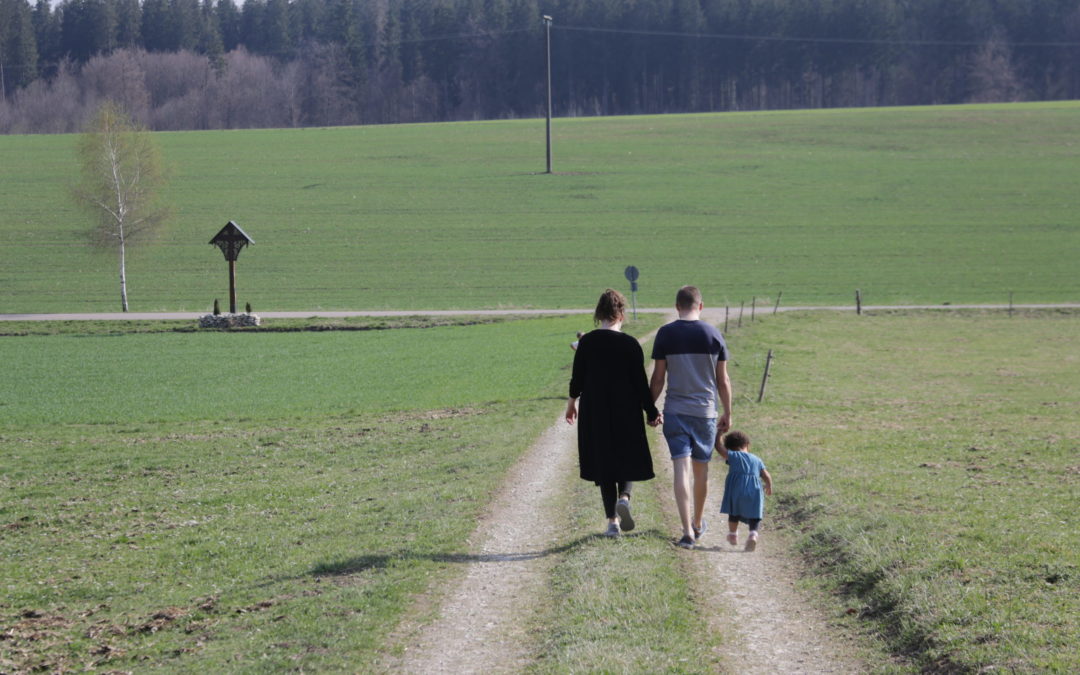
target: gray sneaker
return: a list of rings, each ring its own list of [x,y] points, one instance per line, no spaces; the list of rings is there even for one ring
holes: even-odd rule
[[[620,534],[620,529],[618,524],[614,523],[609,523],[608,527],[603,536],[612,537],[618,537]]]
[[[624,498],[617,500],[616,507],[616,512],[620,519],[619,526],[623,532],[629,532],[635,528],[635,523],[631,514],[629,501]]]
[[[692,528],[694,533],[695,540],[699,540],[702,536],[708,529],[707,523],[703,517],[700,529],[696,528]]]
[[[685,535],[675,544],[682,548],[689,549],[693,549],[695,546],[695,541],[690,537]]]

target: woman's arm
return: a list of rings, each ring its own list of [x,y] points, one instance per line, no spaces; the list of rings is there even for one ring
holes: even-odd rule
[[[650,426],[656,426],[662,421],[662,417],[656,406],[650,387],[650,383],[643,365],[644,359],[644,354],[639,344],[635,340],[633,344],[635,348],[630,351],[631,360],[627,367],[638,373],[635,377],[637,382],[638,397],[642,408],[645,412]]]
[[[569,397],[566,414],[568,422],[572,423],[571,410],[573,410],[573,417],[577,416],[576,402],[583,392],[583,388],[586,375],[586,370],[588,359],[588,354],[582,353],[588,349],[583,350],[579,344],[579,349],[575,351],[572,366],[571,378],[569,384]]]

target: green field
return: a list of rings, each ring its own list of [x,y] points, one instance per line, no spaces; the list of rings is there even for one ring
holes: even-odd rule
[[[173,176],[166,192],[176,217],[154,245],[135,252],[128,267],[132,311],[205,310],[228,293],[225,262],[206,242],[229,219],[239,222],[257,242],[238,262],[240,303],[251,302],[256,311],[326,309],[411,309],[590,306],[596,288],[626,286],[621,270],[631,263],[642,269],[640,305],[669,306],[674,288],[691,281],[715,304],[783,293],[786,305],[848,304],[858,287],[867,303],[975,303],[1028,302],[1080,302],[1077,168],[1080,164],[1080,103],[1061,103],[555,120],[554,175],[544,175],[543,123],[535,120],[323,129],[164,133],[157,135]],[[118,310],[119,298],[115,257],[84,247],[85,222],[65,194],[76,172],[72,136],[2,136],[0,151],[0,313]]]
[[[58,327],[54,335],[0,336],[0,357],[6,365],[0,408],[0,672],[163,668],[175,672],[264,672],[288,669],[346,672],[368,669],[388,653],[387,637],[416,595],[469,560],[465,541],[509,465],[563,409],[573,332],[589,326],[578,317],[427,327],[382,325],[380,331],[173,333],[107,323]]]
[[[1075,348],[1080,329],[1080,313],[930,313],[907,313],[782,315],[744,327],[736,336],[737,388],[742,393],[736,425],[748,432],[776,480],[776,500],[785,525],[801,534],[804,551],[820,566],[825,587],[842,594],[853,615],[876,622],[898,652],[912,655],[916,664],[933,672],[988,672],[983,670],[1074,673],[1080,666],[1080,533],[1080,357]],[[754,405],[767,349],[775,352],[765,403]]]
[[[286,418],[435,409],[541,397],[562,397],[564,388],[537,390],[537,380],[508,375],[504,368],[545,374],[551,363],[563,358],[576,330],[589,328],[589,318],[570,317],[553,323],[554,328],[538,331],[536,321],[505,321],[478,327],[465,325],[377,331],[201,332],[152,332],[88,334],[32,335],[4,338],[5,386],[0,392],[0,428],[60,424],[114,424]]]
[[[0,340],[0,356],[8,367],[0,407],[0,671],[67,669],[263,672],[290,668],[339,672],[377,669],[395,654],[394,626],[421,595],[469,561],[466,539],[510,463],[560,414],[568,373],[568,340],[582,316],[499,321],[478,325],[377,324],[383,330],[191,332],[183,326],[99,323],[18,326]],[[973,672],[989,666],[1019,672],[1076,672],[1080,627],[1080,525],[1074,512],[1080,496],[1080,363],[1074,348],[1080,320],[1078,312],[997,312],[793,313],[764,317],[731,331],[736,426],[749,433],[777,483],[765,526],[794,532],[849,629],[886,636],[894,656],[867,657],[884,672]],[[631,671],[715,672],[717,636],[699,636],[701,605],[664,528],[652,523],[613,547],[594,535],[599,521],[594,487],[579,481],[562,506],[567,532],[554,547],[550,589],[534,630],[537,673],[586,670],[607,652],[612,628],[635,649],[621,650],[618,664]],[[211,376],[217,358],[259,364],[238,381]],[[664,481],[652,481],[636,497],[648,514],[671,496]],[[766,350],[776,355],[764,404],[754,404]],[[660,320],[652,316],[628,329],[640,335]],[[610,621],[596,624],[597,607],[610,609]]]
[[[578,317],[492,319],[363,319],[325,323],[270,321],[260,330],[197,331],[191,323],[4,323],[0,331],[0,671],[94,669],[230,672],[379,670],[395,654],[394,628],[417,599],[469,561],[466,539],[508,467],[561,412],[569,373],[569,342],[590,320]],[[461,124],[160,134],[176,218],[155,244],[134,252],[128,269],[132,311],[205,310],[227,289],[224,260],[206,241],[228,220],[237,220],[257,241],[239,260],[240,298],[256,310],[590,307],[603,286],[626,287],[621,270],[630,263],[642,269],[639,306],[669,306],[679,284],[697,283],[711,306],[783,294],[784,305],[849,304],[857,287],[868,304],[1038,302],[1080,302],[1079,103],[556,120],[555,176],[543,175],[543,123],[526,120]],[[1080,635],[1080,465],[1080,313],[1066,311],[806,313],[765,315],[731,330],[736,426],[750,434],[777,482],[766,525],[794,532],[841,624],[888,639],[881,670],[1077,672]],[[596,537],[596,490],[582,483],[565,498],[566,536],[555,549],[550,587],[534,629],[537,673],[588,670],[611,639],[592,622],[597,607],[612,607],[621,639],[646,646],[619,654],[626,671],[715,672],[718,637],[696,637],[692,613],[707,611],[660,529],[608,546]],[[75,171],[71,136],[0,136],[0,313],[114,311],[120,306],[114,257],[84,247],[85,226],[65,195]],[[753,403],[768,349],[776,355],[765,403]],[[666,484],[639,496],[649,509],[670,496]],[[646,314],[627,331],[640,336],[661,320]]]

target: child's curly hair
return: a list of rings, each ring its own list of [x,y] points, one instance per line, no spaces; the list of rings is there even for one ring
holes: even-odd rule
[[[730,451],[740,451],[746,449],[750,443],[749,437],[743,432],[733,430],[724,436],[723,440],[723,444],[726,449]]]

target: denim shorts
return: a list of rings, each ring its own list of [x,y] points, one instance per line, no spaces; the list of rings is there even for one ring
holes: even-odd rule
[[[710,461],[714,448],[717,426],[717,418],[710,418],[664,413],[663,431],[672,459],[677,459],[689,456],[693,461],[706,462]]]

